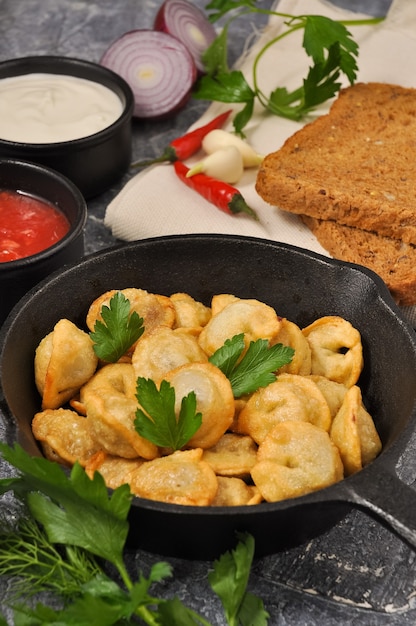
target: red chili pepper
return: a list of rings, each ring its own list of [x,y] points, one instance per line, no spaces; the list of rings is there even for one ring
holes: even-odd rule
[[[207,134],[214,129],[221,128],[225,123],[232,111],[229,110],[216,117],[204,126],[195,129],[178,138],[174,139],[165,149],[161,156],[151,160],[141,161],[133,163],[131,167],[144,167],[156,163],[168,161],[172,163],[178,160],[185,160],[197,152],[202,147],[202,141]]]
[[[175,161],[173,165],[176,173],[180,180],[218,208],[226,213],[233,215],[243,212],[258,220],[258,216],[252,208],[248,206],[240,192],[234,187],[229,184],[204,174],[196,174],[187,178],[188,167],[180,161]]]

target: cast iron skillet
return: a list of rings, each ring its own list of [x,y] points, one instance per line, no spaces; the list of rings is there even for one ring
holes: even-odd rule
[[[40,454],[29,429],[32,416],[39,408],[39,398],[34,386],[32,370],[34,351],[41,338],[51,330],[58,319],[65,316],[83,327],[89,303],[106,290],[136,286],[152,292],[168,295],[182,290],[209,304],[212,294],[228,292],[244,298],[257,298],[274,307],[279,314],[305,326],[320,316],[336,314],[347,318],[361,332],[364,349],[365,367],[360,381],[366,405],[374,418],[383,443],[383,450],[379,457],[362,471],[331,487],[296,499],[250,507],[199,508],[174,505],[135,498],[131,511],[129,544],[155,553],[189,558],[212,559],[236,544],[235,531],[249,531],[255,536],[257,555],[269,554],[300,543],[320,534],[336,523],[354,506],[365,510],[389,526],[412,546],[416,547],[416,493],[397,477],[395,468],[416,427],[416,335],[401,317],[383,283],[376,275],[359,267],[334,261],[291,246],[253,238],[223,235],[185,235],[149,239],[95,254],[81,262],[53,275],[24,297],[10,315],[1,332],[2,351],[0,356],[1,382],[8,407],[17,424],[19,442],[31,453]]]

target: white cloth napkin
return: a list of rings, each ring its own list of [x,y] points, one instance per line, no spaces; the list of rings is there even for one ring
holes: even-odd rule
[[[329,256],[299,217],[279,210],[265,203],[257,194],[254,187],[256,172],[248,169],[237,186],[250,206],[256,211],[260,219],[258,223],[246,215],[230,216],[221,212],[178,180],[171,165],[163,164],[145,169],[131,179],[107,207],[105,223],[115,237],[128,241],[172,234],[199,233],[224,233],[254,236],[295,245]],[[408,67],[409,59],[416,59],[416,3],[408,0],[394,0],[386,20],[378,25],[348,27],[360,47],[358,81],[375,81],[399,84],[416,88],[416,76]],[[266,94],[280,84],[294,89],[300,84],[307,71],[308,61],[301,44],[302,33],[300,31],[282,40],[264,55],[258,69],[260,85]],[[255,113],[246,130],[247,140],[260,154],[276,151],[302,124],[265,114],[260,108]],[[367,17],[334,6],[324,0],[280,0],[277,7],[278,12],[293,14],[319,14],[335,19],[356,19]],[[238,64],[250,83],[253,60],[258,51],[284,28],[284,19],[273,16],[255,44]],[[230,108],[229,104],[213,103],[193,127],[200,126],[222,111]],[[401,309],[408,320],[416,327],[416,306]],[[330,106],[326,103],[315,115],[325,113]],[[202,156],[197,154],[194,161]]]

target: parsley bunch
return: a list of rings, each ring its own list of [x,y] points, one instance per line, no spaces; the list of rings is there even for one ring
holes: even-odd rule
[[[132,498],[128,485],[123,485],[109,494],[101,475],[97,472],[91,480],[77,462],[69,475],[56,463],[43,458],[31,457],[17,444],[12,448],[0,442],[0,451],[4,459],[18,470],[18,476],[0,480],[0,494],[12,490],[24,501],[28,518],[22,521],[20,529],[0,529],[0,574],[14,579],[17,584],[13,605],[14,623],[18,626],[43,626],[48,624],[63,626],[108,626],[139,623],[151,626],[211,626],[207,620],[187,607],[177,598],[167,599],[154,596],[151,592],[153,584],[173,576],[172,567],[167,562],[157,562],[152,567],[147,578],[140,571],[135,579],[131,578],[124,561],[124,550],[129,527],[128,518]],[[228,626],[266,626],[268,615],[261,600],[246,590],[254,552],[254,541],[251,535],[240,535],[235,550],[227,552],[216,561],[208,575],[209,586],[219,597],[223,606]],[[48,591],[61,601],[62,608],[53,609],[46,604],[26,601],[33,593]],[[6,626],[6,619],[0,613],[0,626]],[[109,564],[114,568],[116,576],[109,576]]]
[[[361,20],[335,21],[327,17],[316,15],[303,15],[297,16],[263,9],[257,6],[256,0],[211,0],[206,7],[210,21],[215,22],[232,12],[231,16],[204,56],[206,74],[199,79],[193,93],[195,98],[232,103],[239,103],[244,106],[235,117],[234,122],[235,131],[242,135],[244,128],[252,116],[256,100],[270,113],[294,120],[300,120],[320,104],[336,95],[341,87],[340,78],[342,74],[353,84],[357,74],[358,45],[347,30],[347,26],[379,23],[384,18],[372,18]],[[241,71],[229,69],[227,59],[227,51],[230,26],[236,18],[251,13],[261,13],[279,16],[285,19],[286,30],[268,42],[258,53],[254,61],[252,71],[252,87],[248,82]],[[312,64],[300,87],[290,92],[285,86],[278,86],[269,94],[264,93],[258,82],[258,67],[261,59],[267,51],[285,37],[301,29],[304,31],[302,45]]]

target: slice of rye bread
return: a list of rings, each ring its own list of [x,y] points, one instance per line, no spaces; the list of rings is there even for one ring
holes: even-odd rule
[[[410,306],[416,304],[416,246],[402,242],[400,240],[382,236],[357,228],[338,224],[331,220],[320,220],[307,216],[302,216],[302,220],[314,234],[321,244],[334,258],[353,263],[362,265],[376,272],[385,282],[397,304],[404,306]]]
[[[410,243],[416,244],[416,90],[383,83],[358,83],[353,86],[343,89],[327,114],[306,125],[288,139],[279,150],[266,156],[258,172],[256,190],[265,201],[286,211],[308,215],[320,219],[331,219],[343,224],[357,227]]]

